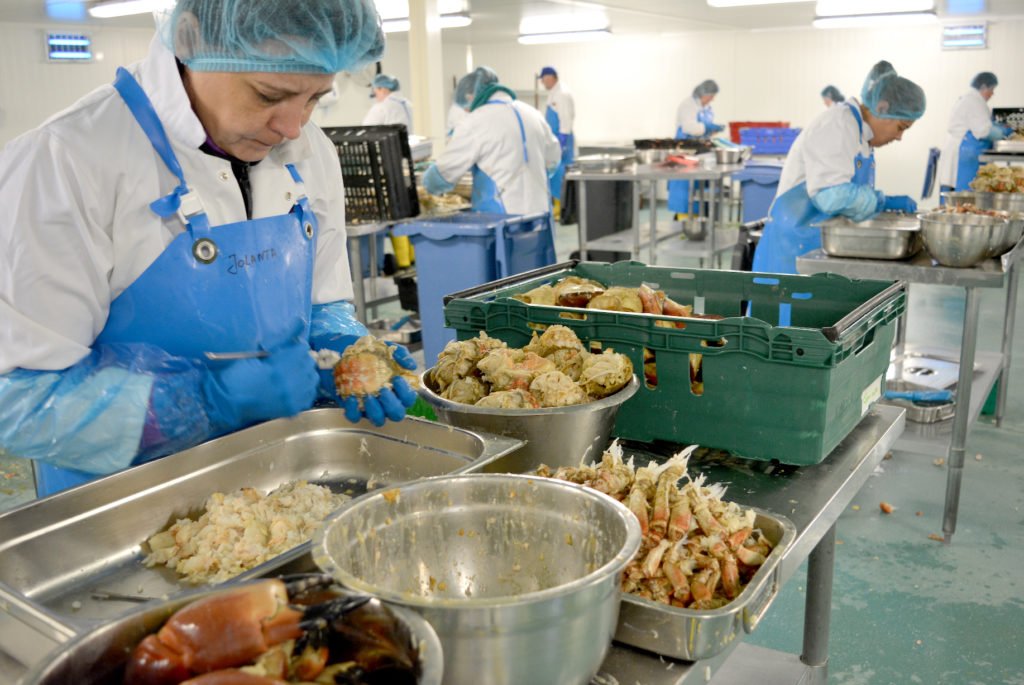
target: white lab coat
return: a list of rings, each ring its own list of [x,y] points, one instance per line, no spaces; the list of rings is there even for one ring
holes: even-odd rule
[[[369,110],[362,121],[362,125],[382,125],[401,124],[405,125],[408,133],[412,134],[412,114],[410,102],[396,93],[390,93],[384,100],[374,103]]]
[[[446,131],[449,136],[452,133],[458,124],[467,117],[468,113],[464,108],[453,102],[449,109],[446,120]]]
[[[184,227],[177,217],[161,219],[149,207],[149,203],[172,192],[179,180],[168,170],[112,85],[103,85],[39,127],[7,143],[0,156],[0,375],[16,368],[61,370],[81,360],[105,325],[111,301],[137,279]],[[336,150],[320,129],[310,121],[297,140],[280,144],[250,172],[254,219],[288,213],[300,191],[284,164],[295,163],[319,224],[312,290],[313,303],[325,303],[353,297],[347,256],[343,188]],[[191,107],[173,56],[156,37],[145,60],[129,68],[153,102],[188,182],[199,194],[213,226],[246,220],[242,196],[228,161],[199,151],[207,135]]]
[[[547,171],[557,167],[561,158],[561,146],[543,117],[536,109],[522,102],[512,100],[508,94],[498,91],[490,99],[509,103],[521,116],[525,133],[528,162],[524,160],[522,136],[515,113],[505,104],[481,105],[458,124],[441,157],[436,163],[438,171],[446,182],[454,184],[476,165],[493,180],[498,189],[500,200],[508,214],[529,214],[550,211],[550,198]]]
[[[971,131],[976,139],[983,140],[990,134],[992,127],[992,115],[989,106],[978,90],[972,88],[958,99],[952,111],[948,128],[948,135],[940,156],[939,167],[939,185],[955,187],[960,146],[967,131]]]
[[[676,121],[677,128],[681,128],[685,136],[700,137],[706,134],[706,125],[698,120],[698,116],[702,110],[709,108],[701,105],[699,98],[691,96],[683,100],[677,108]]]
[[[546,106],[553,108],[558,115],[560,134],[571,134],[574,130],[575,108],[573,95],[562,88],[561,82],[556,82],[554,86],[547,93],[547,101]]]
[[[812,197],[824,188],[851,182],[855,173],[854,162],[857,155],[871,156],[872,150],[869,143],[873,136],[873,132],[865,120],[862,125],[862,131],[858,131],[857,119],[845,103],[837,103],[817,116],[797,137],[786,158],[778,186],[777,198],[801,182],[806,182],[808,195]],[[846,100],[859,109],[859,100],[851,97]]]

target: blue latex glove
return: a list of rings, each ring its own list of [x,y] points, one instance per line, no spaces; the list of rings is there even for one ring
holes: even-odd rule
[[[882,204],[882,211],[893,211],[913,214],[917,211],[917,205],[915,201],[908,196],[902,195],[897,196],[886,196]]]
[[[406,409],[416,402],[417,394],[402,377],[396,376],[391,379],[392,389],[385,388],[375,395],[369,395],[363,398],[361,404],[359,398],[352,396],[342,398],[337,395],[333,372],[333,369],[320,369],[320,387],[323,394],[335,400],[344,409],[346,418],[355,424],[365,417],[375,425],[380,426],[387,420],[400,421],[405,417]],[[321,349],[330,349],[341,354],[345,349],[358,340],[359,336],[339,335],[327,340],[318,340]],[[411,371],[416,369],[416,362],[405,347],[391,342],[387,342],[394,350],[393,358],[400,366]]]
[[[319,380],[309,346],[303,339],[274,351],[267,357],[260,359],[244,359],[210,367],[202,385],[204,403],[212,425],[218,433],[229,432],[257,422],[296,414],[312,406],[315,399]]]
[[[445,180],[437,168],[436,164],[431,164],[423,175],[422,180],[423,187],[431,194],[438,195],[451,192],[455,189],[456,185]]]
[[[705,126],[707,135],[714,134],[723,131],[725,127],[722,125],[711,123]]]
[[[849,182],[822,189],[811,198],[813,205],[822,212],[831,216],[839,215],[847,217],[854,221],[863,221],[880,212],[886,198],[883,192],[875,190],[867,185]]]

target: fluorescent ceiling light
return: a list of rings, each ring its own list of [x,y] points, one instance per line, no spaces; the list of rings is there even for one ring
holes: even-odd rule
[[[554,43],[585,42],[604,39],[611,36],[611,32],[609,28],[575,31],[550,32],[530,34],[521,34],[518,38],[519,44],[541,44]]]
[[[967,25],[952,25],[944,26],[942,32],[942,49],[978,49],[987,47],[987,23]]]
[[[869,14],[894,14],[914,12],[927,12],[935,9],[935,0],[817,0],[816,11],[816,16],[820,17],[864,15]]]
[[[937,23],[938,19],[934,12],[903,12],[905,13],[871,14],[840,16],[816,17],[813,22],[813,26],[820,29],[839,28],[889,27],[930,25]]]
[[[711,7],[719,8],[728,7],[750,6],[757,5],[778,4],[804,2],[811,2],[815,0],[707,0],[707,4]]]
[[[455,14],[444,14],[439,16],[441,29],[452,28],[460,28],[468,26],[472,24],[472,17],[467,13],[462,12]],[[410,30],[411,24],[409,17],[402,17],[382,20],[382,28],[385,33],[391,33],[406,32]]]
[[[521,19],[519,26],[519,34],[524,35],[578,32],[608,30],[609,22],[604,12],[585,11],[564,14],[547,14],[526,16]]]
[[[410,15],[408,0],[375,0],[375,5],[383,21],[407,19]],[[464,13],[468,10],[465,0],[437,0],[437,10],[440,15]]]
[[[154,12],[171,9],[175,4],[175,0],[110,0],[105,2],[99,2],[90,6],[88,10],[89,15],[95,18],[110,18]]]

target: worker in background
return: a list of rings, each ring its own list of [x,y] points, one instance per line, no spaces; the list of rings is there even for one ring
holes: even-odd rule
[[[844,102],[845,98],[838,88],[833,85],[827,85],[821,92],[823,103],[826,108],[830,107],[835,104]]]
[[[461,176],[471,170],[473,174],[472,208],[477,211],[507,214],[531,214],[551,211],[551,200],[548,182],[549,172],[557,167],[561,159],[561,146],[542,116],[536,109],[517,100],[513,91],[499,83],[497,74],[488,67],[480,67],[459,80],[454,101],[469,112],[468,116],[456,127],[441,157],[427,169],[423,177],[424,189],[433,194],[452,192]]]
[[[940,156],[939,180],[941,189],[961,191],[969,189],[969,183],[976,177],[979,167],[979,155],[992,147],[992,143],[1006,138],[1013,130],[994,122],[988,103],[999,81],[992,72],[981,72],[975,76],[967,93],[958,99],[951,113],[948,129],[948,137]]]
[[[558,139],[562,150],[561,162],[549,182],[556,218],[560,215],[561,191],[566,167],[574,161],[575,140],[573,132],[575,113],[574,97],[563,88],[556,70],[550,66],[545,66],[540,73],[540,81],[548,93],[545,118],[552,131]]]
[[[398,79],[386,74],[379,74],[373,78],[371,96],[375,101],[365,116],[362,122],[363,125],[384,125],[401,124],[405,126],[408,133],[412,133],[412,113],[411,106],[408,100],[396,93],[400,87]]]
[[[354,317],[347,253],[342,178],[334,145],[309,118],[319,98],[331,91],[335,73],[378,60],[385,46],[379,16],[371,0],[307,0],[300,11],[278,0],[181,0],[159,28],[146,57],[47,122],[10,142],[0,153],[0,274],[0,452],[37,460],[37,490],[45,495],[260,422],[308,410],[318,395],[338,399],[330,367],[320,373],[311,351],[341,351],[367,331]],[[359,403],[353,396],[341,402],[349,419],[400,420],[417,395],[396,376],[390,388]],[[416,367],[407,351],[397,347],[394,357],[408,368]]]
[[[684,99],[677,109],[676,119],[677,127],[675,134],[675,139],[702,138],[709,137],[724,130],[724,126],[715,124],[713,111],[710,105],[720,90],[715,80],[707,79],[694,88],[691,97]],[[689,202],[689,181],[669,181],[668,186],[668,209],[675,213],[675,220],[680,221],[692,211]]]
[[[873,67],[863,85],[860,101],[852,97],[840,105],[831,107],[814,119],[798,136],[786,159],[768,221],[754,255],[753,271],[796,274],[796,257],[821,246],[821,237],[817,223],[831,216],[843,216],[861,222],[881,211],[916,212],[916,202],[908,196],[888,196],[874,189],[875,167],[873,149],[902,139],[903,134],[925,111],[925,95],[920,87],[897,74],[891,64],[882,60]]]

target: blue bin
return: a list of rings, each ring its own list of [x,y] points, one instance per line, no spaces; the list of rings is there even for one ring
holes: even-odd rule
[[[776,195],[782,168],[776,165],[766,165],[748,164],[742,171],[731,175],[732,179],[740,182],[743,202],[743,214],[742,219],[744,223],[758,220],[767,216],[772,202]]]
[[[555,254],[551,214],[512,215],[472,212],[465,212],[449,217],[398,225],[393,230],[394,234],[411,238],[416,257],[417,285],[426,366],[432,366],[445,345],[456,337],[455,330],[445,327],[443,299],[445,295],[519,273],[555,263]]]
[[[740,144],[752,147],[753,154],[787,154],[801,131],[799,128],[745,128],[740,130]]]

